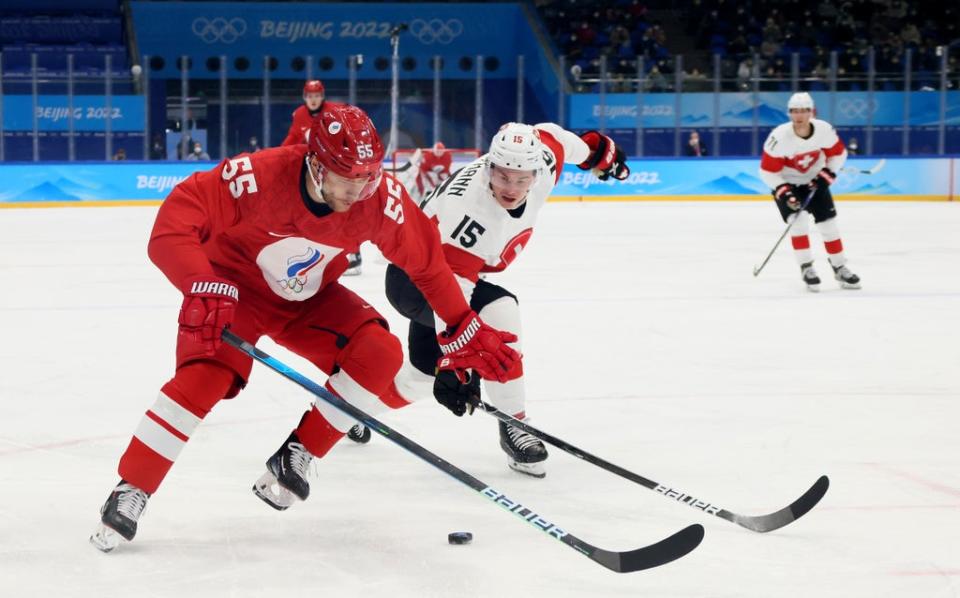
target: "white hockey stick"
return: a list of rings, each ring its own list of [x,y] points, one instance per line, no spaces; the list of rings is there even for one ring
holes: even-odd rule
[[[869,169],[864,170],[853,167],[845,167],[840,170],[843,172],[851,173],[870,174],[876,174],[884,167],[886,163],[886,159],[884,158],[880,160],[879,159],[878,163]]]
[[[816,191],[816,185],[810,191],[800,208],[788,218],[788,224],[784,231],[766,257],[759,266],[754,267],[753,272],[754,278],[758,275],[769,261],[776,250],[792,228],[797,219],[800,217],[803,211],[811,201]]]

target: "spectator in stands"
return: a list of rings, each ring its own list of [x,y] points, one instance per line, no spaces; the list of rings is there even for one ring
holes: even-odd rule
[[[126,152],[124,148],[119,148],[112,157],[112,160],[117,161],[125,161],[127,158]]]
[[[660,71],[659,67],[655,65],[650,70],[645,79],[644,86],[645,91],[664,91],[668,90],[669,86],[666,79]]]
[[[250,153],[254,153],[262,149],[259,144],[257,136],[251,136],[249,140],[248,147],[246,152]]]
[[[849,155],[859,155],[859,149],[858,140],[855,138],[851,138],[847,144],[846,148]]]
[[[197,142],[194,142],[192,152],[186,156],[185,160],[190,161],[207,161],[211,160],[209,154],[203,150],[201,143]]]
[[[685,153],[687,156],[698,157],[706,156],[708,153],[705,145],[700,138],[697,131],[691,131],[688,142],[685,148]]]
[[[153,138],[149,158],[152,160],[166,160],[166,149],[163,141],[163,137],[159,134],[155,134]]]

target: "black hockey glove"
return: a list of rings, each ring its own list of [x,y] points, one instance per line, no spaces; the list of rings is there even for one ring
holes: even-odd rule
[[[831,170],[827,168],[823,168],[811,182],[811,188],[823,189],[827,188],[835,182],[837,175]]]
[[[625,153],[614,142],[611,138],[596,131],[590,131],[581,135],[581,139],[589,146],[590,153],[587,159],[578,165],[581,169],[594,171],[595,175],[602,181],[608,180],[611,176],[618,180],[625,180],[631,173],[627,165]]]
[[[467,413],[472,415],[474,408],[480,403],[480,377],[472,372],[466,383],[461,383],[455,372],[448,370],[440,370],[435,379],[433,393],[438,402],[459,417]]]
[[[801,201],[797,196],[794,189],[794,186],[788,183],[783,183],[776,188],[773,193],[776,201],[783,203],[791,210],[796,211],[800,210],[801,206]]]

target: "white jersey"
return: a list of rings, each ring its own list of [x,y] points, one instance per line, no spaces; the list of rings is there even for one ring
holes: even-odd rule
[[[502,271],[510,265],[522,251],[531,237],[538,214],[558,181],[564,162],[580,164],[586,160],[590,151],[586,143],[574,134],[552,123],[535,124],[545,148],[543,165],[523,204],[509,212],[497,203],[490,188],[490,176],[485,155],[466,165],[426,197],[421,206],[425,213],[437,222],[446,259],[468,297],[481,273]]]
[[[785,183],[797,185],[810,183],[825,166],[834,172],[839,172],[846,160],[847,153],[843,143],[838,137],[835,130],[828,122],[817,119],[811,119],[812,134],[804,139],[794,132],[792,123],[788,122],[777,127],[771,132],[764,144],[760,169],[761,178],[772,190]]]

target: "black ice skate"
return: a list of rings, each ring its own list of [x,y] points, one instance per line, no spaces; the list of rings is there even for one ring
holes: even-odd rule
[[[807,286],[807,289],[812,292],[819,292],[821,281],[814,268],[812,262],[808,262],[801,265],[801,271],[803,280]]]
[[[122,541],[132,541],[137,531],[137,522],[143,511],[150,495],[129,483],[121,480],[117,487],[113,490],[101,509],[101,523],[90,538],[90,542],[98,549],[104,552],[109,552],[116,548]]]
[[[518,428],[500,421],[499,426],[501,447],[508,456],[508,466],[515,471],[538,478],[542,478],[546,475],[543,463],[548,457],[547,451],[541,440]]]
[[[297,502],[307,500],[310,490],[307,478],[307,470],[314,457],[299,440],[294,431],[278,450],[266,462],[267,471],[256,481],[252,489],[257,496],[276,510],[285,510]]]
[[[845,289],[860,289],[861,287],[859,277],[847,268],[846,264],[838,267],[833,267],[835,278],[840,284],[841,287]]]
[[[361,273],[362,260],[360,253],[347,253],[348,267],[344,274],[346,276],[353,276],[362,274]]]
[[[365,444],[369,442],[371,438],[371,432],[367,427],[361,424],[356,424],[347,433],[347,438],[359,444]]]

